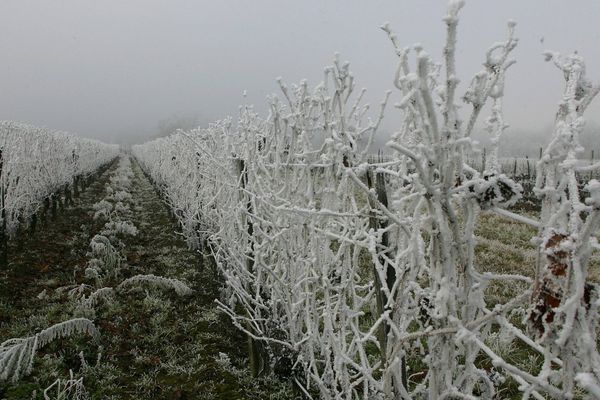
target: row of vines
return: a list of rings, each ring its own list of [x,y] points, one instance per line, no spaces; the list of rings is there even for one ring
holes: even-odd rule
[[[115,158],[119,151],[118,146],[105,144],[95,140],[82,138],[66,133],[9,121],[1,121],[0,126],[0,191],[2,219],[2,236],[14,237],[20,225],[28,224],[41,207],[47,207],[65,192],[77,187],[78,183]]]
[[[503,157],[499,159],[499,171],[522,185],[522,197],[517,206],[525,206],[529,208],[539,209],[540,204],[540,200],[535,191],[537,170],[536,165],[543,155],[543,148],[540,147],[539,156],[533,157]],[[582,152],[577,162],[576,177],[581,189],[588,181],[600,178],[597,169],[593,167],[597,160],[594,159],[595,150],[592,150],[587,152],[588,158],[580,158],[584,156]],[[476,167],[479,166],[478,170],[481,172],[485,171],[487,150],[484,147],[483,151],[469,158],[469,165]]]
[[[229,119],[133,147],[133,154],[168,199],[191,246],[212,253],[226,284],[218,305],[249,338],[250,367],[257,374],[284,370],[308,399],[506,398],[511,390],[524,398],[573,398],[580,395],[600,396],[600,355],[597,350],[598,289],[587,280],[587,266],[600,220],[600,183],[591,179],[584,202],[575,174],[600,168],[600,163],[580,168],[577,160],[582,150],[577,139],[584,126],[583,113],[600,89],[586,78],[583,59],[578,55],[545,54],[566,80],[551,141],[536,164],[535,194],[542,203],[537,237],[538,256],[535,276],[499,274],[478,263],[475,253],[477,219],[487,209],[518,220],[532,221],[506,210],[520,198],[522,187],[500,171],[497,146],[507,125],[503,112],[503,96],[513,49],[517,46],[514,23],[509,21],[507,37],[485,52],[482,70],[474,76],[461,98],[457,92],[458,80],[455,62],[458,15],[464,2],[451,0],[444,21],[448,30],[441,63],[435,63],[420,45],[403,48],[388,24],[382,26],[399,61],[393,82],[399,98],[392,111],[387,109],[392,92],[387,92],[372,116],[347,65],[336,56],[322,83],[311,89],[306,81],[290,86],[279,80],[282,95],[268,98],[268,116],[262,117],[250,106],[241,107],[237,120]],[[385,115],[399,111],[403,119],[387,145],[394,155],[384,161],[373,160],[367,153]],[[540,363],[528,371],[505,358],[489,341],[493,335],[506,347],[515,345],[540,357]],[[495,146],[487,153],[484,171],[468,162],[475,148],[471,135],[481,119]],[[487,288],[496,281],[506,281],[523,288],[518,296],[497,304],[488,301]]]

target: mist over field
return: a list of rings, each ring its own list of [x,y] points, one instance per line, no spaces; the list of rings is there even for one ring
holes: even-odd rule
[[[443,1],[387,0],[374,3],[351,0],[282,2],[273,0],[249,1],[134,0],[122,1],[63,0],[59,1],[5,0],[0,6],[0,46],[3,56],[0,78],[0,118],[26,122],[119,143],[141,142],[164,132],[160,121],[181,119],[182,127],[188,128],[190,119],[203,126],[215,120],[237,115],[239,104],[250,103],[261,113],[266,113],[266,95],[280,92],[274,78],[281,76],[287,83],[296,83],[305,78],[314,86],[323,79],[323,68],[331,64],[334,52],[340,52],[342,60],[349,60],[359,88],[368,87],[367,101],[376,106],[391,87],[397,61],[385,35],[378,27],[389,20],[404,47],[419,43],[436,59],[441,58],[443,30],[439,11]],[[516,34],[520,43],[512,56],[518,61],[507,76],[505,107],[508,137],[524,137],[536,142],[552,125],[562,85],[551,65],[544,62],[541,52],[548,49],[566,53],[576,50],[585,55],[592,75],[599,65],[597,17],[600,13],[600,3],[592,1],[581,2],[508,0],[499,2],[474,1],[465,9],[458,32],[458,66],[461,94],[484,60],[483,53],[490,44],[502,39],[506,20],[517,20]],[[386,112],[381,137],[397,130],[398,112],[391,109]],[[593,104],[588,121],[590,125],[600,123],[600,107]],[[393,93],[390,104],[399,101],[398,93]]]

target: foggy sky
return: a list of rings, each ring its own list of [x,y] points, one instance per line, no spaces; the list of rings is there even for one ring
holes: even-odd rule
[[[396,60],[389,41],[379,27],[383,22],[390,21],[401,43],[408,45],[420,42],[434,59],[440,60],[445,28],[441,21],[447,1],[419,0],[213,0],[1,0],[0,8],[0,119],[16,120],[110,141],[156,135],[159,120],[178,115],[194,117],[203,124],[236,113],[245,89],[248,94],[246,101],[264,111],[265,96],[278,91],[275,77],[282,76],[288,84],[307,78],[312,87],[322,79],[324,66],[329,65],[336,51],[351,64],[358,88],[368,87],[368,102],[378,104],[387,89],[391,89]],[[563,76],[553,65],[544,62],[541,52],[548,49],[568,53],[576,50],[586,59],[588,74],[595,81],[600,80],[600,2],[589,0],[470,0],[462,11],[458,40],[458,69],[461,94],[473,75],[481,69],[485,49],[506,37],[506,20],[517,20],[516,36],[521,40],[514,53],[517,63],[508,73],[505,104],[506,118],[513,132],[538,131],[551,125],[563,86]],[[599,100],[587,113],[588,122],[599,123]],[[389,109],[384,128],[393,132],[395,110]],[[391,102],[398,101],[398,93],[394,93]]]

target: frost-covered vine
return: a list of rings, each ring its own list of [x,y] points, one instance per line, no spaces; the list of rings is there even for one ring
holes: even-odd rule
[[[357,91],[349,65],[336,56],[332,66],[326,67],[323,82],[311,89],[306,81],[289,86],[279,79],[281,95],[268,98],[269,115],[261,118],[250,105],[241,107],[237,120],[229,119],[133,147],[133,154],[172,206],[190,246],[200,248],[207,242],[227,285],[217,304],[249,338],[250,364],[255,373],[285,369],[306,395],[318,394],[323,399],[495,398],[510,380],[526,398],[574,398],[576,385],[592,394],[597,391],[600,365],[596,348],[597,289],[587,281],[587,263],[597,227],[600,184],[592,180],[586,187],[589,197],[582,201],[574,173],[581,169],[576,162],[583,112],[600,89],[585,78],[582,58],[548,55],[564,72],[568,84],[557,118],[554,138],[538,165],[538,193],[543,201],[539,238],[540,258],[537,277],[495,273],[477,260],[475,230],[481,210],[532,222],[507,210],[521,197],[522,186],[500,172],[497,148],[507,124],[503,112],[504,91],[516,41],[514,21],[508,22],[506,38],[485,51],[482,70],[474,76],[461,97],[455,61],[459,14],[464,2],[452,0],[443,20],[447,30],[442,63],[435,63],[420,45],[404,48],[387,23],[383,27],[399,60],[393,83],[400,97],[395,106],[402,119],[388,146],[394,155],[384,161],[369,157],[371,144],[384,116],[392,92],[385,93],[374,113],[363,101],[364,90]],[[494,143],[482,173],[467,161],[478,149],[470,137],[485,113],[483,124]],[[525,348],[524,352],[543,355],[544,362],[529,371],[506,360],[494,341]],[[487,299],[488,287],[499,280],[525,286],[521,294],[498,304]]]
[[[11,380],[15,383],[20,377],[30,374],[33,367],[34,357],[38,349],[59,338],[64,338],[69,337],[75,334],[87,334],[93,338],[97,338],[99,334],[92,321],[85,318],[76,318],[59,323],[43,330],[36,335],[24,338],[15,338],[7,340],[0,344],[0,380]]]
[[[89,399],[89,396],[83,382],[83,377],[75,378],[72,371],[69,371],[70,377],[67,379],[58,379],[45,389],[43,393],[44,397],[44,400],[85,400]]]
[[[0,207],[8,235],[14,235],[20,223],[26,222],[41,206],[46,198],[59,195],[59,191],[72,186],[75,178],[82,178],[94,172],[103,165],[115,158],[118,153],[118,146],[105,144],[95,140],[80,138],[66,133],[3,120],[0,124],[0,196],[2,200]]]
[[[588,281],[588,262],[600,223],[600,182],[591,179],[583,188],[587,198],[582,199],[576,174],[578,170],[578,157],[584,152],[579,142],[579,135],[584,125],[583,114],[600,90],[600,84],[592,84],[586,76],[585,65],[581,56],[574,54],[564,57],[557,53],[547,52],[545,57],[561,70],[565,78],[565,87],[562,101],[557,112],[553,136],[537,166],[536,194],[542,199],[541,224],[538,239],[540,253],[538,260],[537,273],[528,322],[534,334],[546,349],[544,367],[539,375],[544,382],[562,387],[563,391],[570,394],[578,382],[593,395],[600,381],[600,355],[597,349],[597,333],[599,294],[597,285]],[[559,357],[563,363],[560,369],[553,368],[551,361]],[[597,169],[597,164],[584,169]]]

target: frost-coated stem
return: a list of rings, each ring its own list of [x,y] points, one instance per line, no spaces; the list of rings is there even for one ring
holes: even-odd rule
[[[483,69],[475,75],[461,100],[473,107],[468,115],[461,115],[456,57],[459,15],[464,1],[452,0],[444,20],[447,30],[442,65],[435,64],[421,46],[403,47],[387,23],[383,27],[399,60],[393,83],[399,94],[395,108],[402,118],[386,147],[393,153],[384,161],[367,156],[393,95],[388,93],[372,118],[347,64],[336,54],[333,65],[325,68],[323,81],[312,89],[305,80],[291,86],[278,79],[281,95],[268,98],[268,116],[262,117],[250,106],[242,106],[237,117],[133,147],[133,154],[169,199],[188,237],[206,241],[226,284],[218,304],[236,326],[260,344],[267,370],[291,364],[291,374],[304,394],[317,393],[321,399],[416,398],[494,398],[505,388],[504,378],[515,379],[524,398],[556,397],[565,389],[567,398],[576,383],[593,393],[600,370],[595,348],[597,311],[596,293],[586,281],[587,263],[600,217],[600,183],[588,183],[589,200],[582,201],[575,181],[576,137],[582,126],[581,114],[599,90],[581,79],[583,67],[577,56],[564,64],[569,81],[557,119],[555,136],[538,167],[538,190],[544,204],[540,222],[507,210],[521,195],[522,186],[499,172],[497,146],[506,127],[503,107],[506,72],[514,62],[509,58],[517,44],[513,21],[508,24],[508,37],[486,51]],[[559,278],[560,304],[553,308],[554,323],[532,318],[551,333],[541,338],[514,321],[532,298],[539,298],[545,275],[532,278],[516,274],[495,273],[476,256],[476,229],[481,211],[490,211],[540,228],[540,258],[548,266],[568,266]],[[503,359],[489,341],[498,332],[545,358],[540,373],[522,369]],[[485,125],[493,143],[483,174],[466,161],[477,148],[470,136],[487,103],[491,109]],[[489,307],[489,286],[506,281],[524,288],[517,297]],[[382,180],[385,196],[375,190],[371,174]],[[482,369],[482,360],[492,362],[494,369]],[[243,174],[233,160],[244,160]]]

